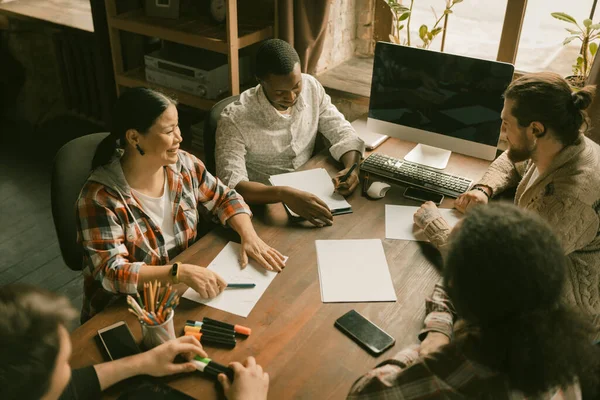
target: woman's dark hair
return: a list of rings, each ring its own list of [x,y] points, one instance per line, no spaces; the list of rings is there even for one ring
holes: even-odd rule
[[[456,232],[452,234],[444,275],[445,283],[458,314],[468,322],[479,328],[480,335],[466,347],[471,348],[477,361],[507,376],[511,387],[530,395],[542,393],[550,388],[569,385],[578,379],[596,387],[600,361],[600,350],[591,344],[593,329],[575,312],[560,302],[568,262],[561,245],[548,224],[537,215],[508,204],[496,204],[471,210]]]
[[[66,298],[32,286],[19,284],[13,284],[0,287],[0,357],[0,398],[4,400],[17,399],[39,399],[48,391],[60,348],[59,325],[68,326],[77,314]]]
[[[266,78],[269,74],[280,75],[286,75],[292,72],[296,63],[300,63],[300,59],[297,52],[290,44],[283,40],[279,39],[268,39],[258,49],[256,57],[256,77],[260,79]]]
[[[535,121],[542,123],[546,129],[551,129],[562,144],[567,145],[573,144],[579,135],[582,125],[586,122],[586,131],[588,123],[586,110],[592,102],[595,92],[595,86],[586,86],[574,92],[565,80],[559,74],[548,72],[526,74],[515,80],[509,85],[504,94],[505,98],[515,101],[511,112],[517,120],[520,126],[526,127]]]
[[[119,97],[113,109],[112,120],[112,127],[110,135],[103,140],[99,145],[94,156],[92,163],[92,169],[105,164],[109,162],[113,156],[119,139],[124,146],[126,132],[130,129],[134,129],[144,135],[153,125],[160,116],[171,104],[176,105],[176,101],[164,94],[150,88],[136,87],[127,90]]]

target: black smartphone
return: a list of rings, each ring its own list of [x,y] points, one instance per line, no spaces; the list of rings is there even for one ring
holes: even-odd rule
[[[351,310],[336,320],[334,326],[340,330],[372,354],[378,356],[394,345],[395,339],[363,316],[355,310]]]
[[[140,350],[136,343],[134,338],[127,324],[123,321],[118,322],[105,328],[98,330],[98,335],[99,341],[106,352],[110,360],[115,360],[140,353]]]
[[[406,198],[419,201],[431,201],[439,206],[442,202],[444,198],[444,195],[428,191],[423,189],[411,187],[407,187],[403,195]]]

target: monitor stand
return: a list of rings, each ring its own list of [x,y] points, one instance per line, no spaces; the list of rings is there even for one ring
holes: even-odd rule
[[[425,166],[440,170],[446,168],[451,154],[451,151],[430,146],[421,144],[416,145],[409,153],[404,156],[404,160],[415,163],[421,164]]]

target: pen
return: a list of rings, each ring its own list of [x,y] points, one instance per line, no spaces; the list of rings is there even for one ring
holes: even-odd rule
[[[192,332],[197,333],[204,333],[212,335],[221,336],[230,338],[234,339],[236,334],[232,331],[224,331],[215,329],[211,329],[211,327],[202,327],[192,326],[186,325],[184,328],[184,333]]]
[[[218,373],[215,376],[219,373],[223,373],[228,376],[228,377],[232,382],[234,374],[232,369],[228,367],[224,366],[213,361],[209,358],[203,358],[197,355],[193,361],[196,365],[198,370],[209,373],[209,375],[213,375],[214,370]],[[209,369],[207,372],[207,368]]]
[[[229,283],[226,288],[230,289],[233,288],[245,289],[246,288],[253,288],[257,285],[253,283]]]
[[[235,331],[232,329],[217,326],[206,324],[205,323],[196,321],[188,320],[187,319],[186,326],[193,327],[198,327],[202,328],[203,327],[212,331],[228,334],[235,335]]]
[[[354,163],[350,168],[345,175],[340,178],[340,182],[345,182],[353,171],[358,165],[357,163]]]
[[[203,326],[214,326],[231,329],[240,334],[248,336],[251,334],[251,328],[239,325],[234,325],[219,321],[207,317],[203,317]]]
[[[233,348],[237,345],[235,339],[222,337],[220,336],[216,336],[208,334],[190,332],[186,332],[184,336],[191,336],[196,338],[200,343],[204,345],[224,347]]]

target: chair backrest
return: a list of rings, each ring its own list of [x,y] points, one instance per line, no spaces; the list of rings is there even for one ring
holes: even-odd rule
[[[77,138],[67,143],[57,152],[54,161],[51,184],[51,202],[53,219],[63,259],[69,268],[73,270],[81,270],[83,258],[82,248],[77,243],[76,239],[77,235],[75,203],[82,188],[91,171],[92,160],[99,143],[110,134],[105,132],[96,133]]]
[[[204,127],[203,138],[205,154],[205,166],[210,173],[214,175],[216,174],[216,166],[215,151],[216,143],[215,138],[218,120],[219,120],[221,113],[227,105],[239,99],[239,95],[231,96],[220,101],[213,106],[205,120]]]

